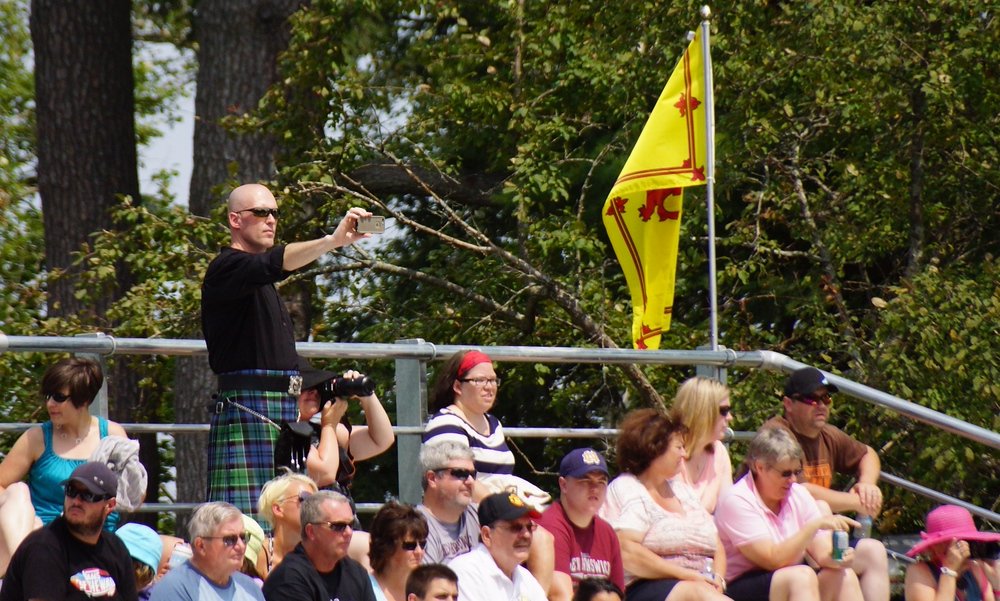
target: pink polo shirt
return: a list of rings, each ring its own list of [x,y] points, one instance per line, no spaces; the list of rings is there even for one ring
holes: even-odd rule
[[[776,543],[780,543],[796,533],[802,525],[821,516],[818,506],[806,488],[799,484],[793,484],[777,515],[764,504],[756,489],[751,472],[747,474],[726,491],[719,500],[714,517],[726,554],[727,562],[725,578],[730,582],[749,571],[759,568],[738,550],[741,546],[763,539],[769,539]],[[830,536],[829,531],[820,529],[815,536]]]

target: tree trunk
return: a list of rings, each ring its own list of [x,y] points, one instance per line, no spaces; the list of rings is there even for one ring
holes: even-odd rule
[[[47,269],[67,271],[67,275],[49,283],[49,310],[53,316],[77,317],[82,322],[99,328],[113,326],[104,319],[109,306],[132,286],[135,280],[124,265],[116,265],[116,286],[92,300],[75,298],[78,283],[73,264],[73,253],[86,246],[92,233],[113,228],[110,211],[125,195],[140,203],[134,113],[134,82],[132,62],[131,2],[127,0],[90,0],[84,10],[75,3],[58,0],[32,0],[30,26],[34,46],[37,123],[38,188],[42,206]],[[109,418],[123,423],[148,418],[150,411],[141,406],[138,374],[130,367],[128,360],[118,360],[109,376]],[[157,499],[159,464],[154,445],[151,453],[144,447],[142,460],[151,475],[147,498]]]
[[[75,3],[58,0],[32,0],[30,26],[34,48],[37,124],[38,188],[43,210],[47,269],[72,271],[72,254],[88,241],[89,234],[111,227],[109,209],[118,203],[118,195],[129,195],[138,203],[139,195],[134,120],[134,83],[131,59],[130,1],[126,0],[90,0],[84,10]],[[55,280],[49,290],[49,309],[56,316],[80,315],[103,316],[114,297],[109,294],[92,303],[75,299],[75,277]],[[118,290],[127,290],[130,277],[120,269]]]
[[[277,78],[277,55],[287,47],[289,32],[288,18],[303,2],[296,0],[204,0],[199,3],[195,21],[199,65],[195,105],[194,158],[190,189],[189,206],[192,213],[207,216],[223,199],[220,188],[234,178],[241,184],[270,178],[274,172],[274,159],[277,145],[272,137],[265,135],[243,135],[227,132],[219,121],[224,118],[253,111],[266,91]]]
[[[195,21],[199,65],[196,90],[193,169],[189,192],[189,208],[192,213],[206,217],[223,201],[228,183],[234,178],[240,183],[267,180],[273,176],[277,144],[270,136],[234,134],[226,131],[219,121],[226,117],[252,111],[277,77],[277,55],[287,47],[290,29],[288,18],[303,2],[296,0],[201,0],[198,5]],[[208,367],[207,357],[187,358],[178,358],[175,375],[175,413],[177,422],[205,423],[209,420],[206,408],[215,389],[215,379]],[[179,502],[199,502],[205,499],[207,479],[207,435],[184,435],[175,437],[178,497]],[[202,337],[199,326],[190,331],[191,337]],[[201,322],[193,315],[193,324]]]

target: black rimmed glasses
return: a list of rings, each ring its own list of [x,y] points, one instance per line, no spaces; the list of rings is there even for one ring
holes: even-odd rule
[[[57,403],[62,403],[70,399],[72,396],[56,392],[52,392],[50,393],[43,393],[43,399],[47,401],[48,400],[52,400]]]
[[[273,216],[277,220],[279,216],[279,210],[276,208],[272,208],[254,207],[256,208],[251,208],[234,211],[235,213],[250,212],[256,217],[261,218],[266,218],[269,216]]]
[[[246,532],[241,533],[237,535],[237,534],[221,536],[202,536],[201,538],[213,540],[216,539],[221,540],[224,546],[230,548],[236,546],[239,540],[246,544],[248,543],[250,535]]]
[[[798,395],[791,397],[796,401],[812,406],[815,406],[821,403],[827,406],[832,405],[832,396],[827,392],[820,395]]]
[[[475,469],[471,470],[462,468],[454,468],[446,467],[434,470],[435,473],[448,473],[452,478],[463,481],[469,478],[476,479],[477,477],[477,472]]]
[[[352,528],[353,524],[352,522],[342,522],[323,521],[319,522],[312,522],[312,524],[326,528],[336,533],[344,533],[348,528]]]
[[[110,499],[110,497],[103,494],[93,493],[87,490],[82,490],[74,486],[67,484],[65,487],[65,496],[68,498],[79,499],[85,502],[90,503],[104,502]]]
[[[419,539],[421,540],[409,541],[402,541],[400,544],[402,549],[408,551],[414,551],[418,546],[422,549],[426,549],[427,545],[427,539]]]
[[[458,381],[465,383],[470,383],[479,388],[489,385],[499,387],[501,383],[501,379],[499,377],[495,378],[459,378]]]

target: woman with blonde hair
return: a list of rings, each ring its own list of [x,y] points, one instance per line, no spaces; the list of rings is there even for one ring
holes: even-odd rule
[[[286,554],[291,553],[301,541],[301,523],[300,510],[302,501],[308,496],[316,493],[318,489],[314,481],[304,474],[290,472],[273,479],[264,485],[257,503],[258,514],[272,527],[272,534],[264,542],[264,552],[266,560],[257,564],[265,570],[260,576],[265,579],[270,571],[280,563]]]
[[[672,419],[684,425],[689,434],[686,443],[687,459],[681,476],[685,478],[698,495],[702,504],[709,513],[713,513],[719,498],[732,484],[732,466],[728,452],[722,441],[733,418],[731,413],[730,394],[728,387],[717,380],[703,377],[695,377],[687,380],[680,386],[671,404],[670,412]]]

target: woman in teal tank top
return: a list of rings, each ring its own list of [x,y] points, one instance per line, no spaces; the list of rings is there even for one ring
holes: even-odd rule
[[[39,426],[33,427],[20,436],[0,465],[0,577],[5,573],[10,557],[27,534],[62,515],[65,490],[62,485],[76,467],[86,462],[97,449],[101,439],[110,435],[128,437],[119,424],[91,415],[89,409],[104,381],[100,365],[89,359],[71,358],[60,361],[49,367],[42,378],[41,395],[50,419]],[[119,520],[118,513],[112,513],[105,522],[105,529],[113,531]]]

